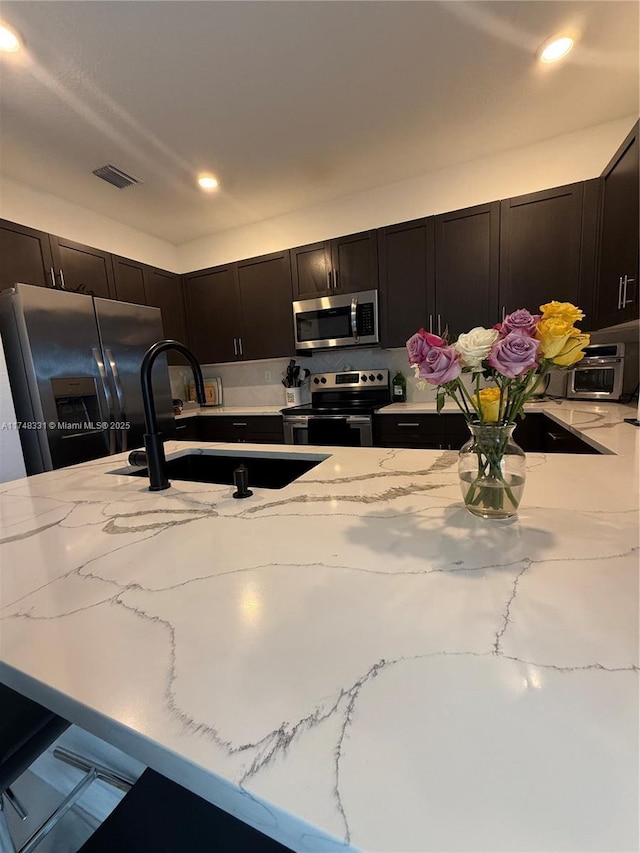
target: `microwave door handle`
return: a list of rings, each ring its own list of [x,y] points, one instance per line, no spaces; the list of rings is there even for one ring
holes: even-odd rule
[[[108,436],[105,436],[109,455],[114,455],[116,452],[116,438],[115,431],[112,427],[114,420],[113,412],[112,397],[107,378],[104,363],[99,349],[94,347],[92,351],[98,370],[102,384],[104,396],[107,404],[107,415],[109,423]]]
[[[113,356],[112,352],[109,348],[105,348],[105,354],[109,362],[113,377],[120,410],[119,418],[122,425],[126,420],[124,402],[124,397],[118,369],[117,363]],[[121,449],[124,453],[128,449],[127,442],[127,430],[121,425]]]
[[[357,343],[359,340],[357,325],[357,316],[358,298],[353,297],[351,301],[351,324],[352,336]]]

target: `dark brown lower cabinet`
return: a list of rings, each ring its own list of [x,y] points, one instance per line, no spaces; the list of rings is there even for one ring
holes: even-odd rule
[[[213,415],[211,416],[195,416],[191,418],[177,420],[175,432],[167,437],[183,440],[262,443],[284,444],[283,421],[281,415],[261,415],[239,416]]]
[[[374,445],[382,447],[428,449],[459,450],[470,437],[464,416],[456,413],[432,414],[404,416],[378,414],[374,418]],[[569,431],[541,413],[530,413],[522,420],[518,421],[513,434],[514,439],[525,452],[550,453],[595,454],[599,452]]]

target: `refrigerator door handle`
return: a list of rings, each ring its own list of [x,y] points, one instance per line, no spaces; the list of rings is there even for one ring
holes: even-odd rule
[[[105,353],[108,360],[113,377],[119,406],[119,413],[118,418],[120,422],[121,451],[125,452],[128,448],[127,441],[127,429],[123,426],[127,419],[125,409],[124,396],[118,370],[117,362],[113,356],[111,349],[105,347]]]
[[[113,412],[112,397],[108,382],[104,364],[100,350],[95,346],[92,351],[98,370],[102,384],[104,394],[107,404],[108,409],[107,413],[109,424],[108,437],[105,435],[109,455],[113,455],[117,452],[115,431],[112,427],[114,420]]]

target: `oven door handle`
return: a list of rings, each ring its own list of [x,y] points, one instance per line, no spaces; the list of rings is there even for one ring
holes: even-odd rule
[[[294,417],[284,416],[283,418],[284,424],[298,427],[299,426],[305,427],[308,425],[309,417],[301,416]]]
[[[370,418],[367,416],[349,416],[345,419],[348,425],[356,425],[367,424],[370,422]]]
[[[352,336],[357,343],[359,340],[357,325],[357,314],[358,300],[355,296],[351,300],[351,324]]]

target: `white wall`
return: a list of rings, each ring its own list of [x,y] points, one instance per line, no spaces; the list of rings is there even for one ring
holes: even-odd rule
[[[0,190],[0,217],[27,226],[174,272],[179,272],[177,250],[173,244],[53,195],[36,191],[3,175]]]
[[[434,172],[298,211],[272,219],[223,232],[180,245],[178,249],[178,260],[181,271],[194,270],[359,231],[470,206],[476,204],[588,179],[598,176],[637,119],[634,115],[625,118],[458,166]]]
[[[8,375],[4,350],[0,338],[0,483],[2,483],[21,478],[26,476],[21,443],[18,431],[10,426],[16,421],[14,405]]]

